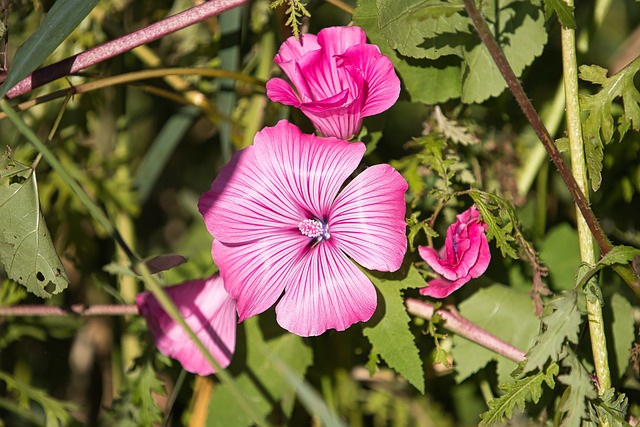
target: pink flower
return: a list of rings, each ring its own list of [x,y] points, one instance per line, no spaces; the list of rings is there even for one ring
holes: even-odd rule
[[[429,286],[421,289],[420,294],[437,298],[444,298],[461,287],[471,279],[479,277],[486,271],[491,257],[485,232],[488,226],[481,220],[477,207],[473,206],[457,216],[457,221],[448,228],[444,247],[437,253],[432,247],[419,246],[419,253],[432,269],[444,277],[429,281]]]
[[[296,90],[280,78],[273,78],[267,84],[267,95],[273,101],[300,108],[323,135],[348,140],[358,132],[362,124],[363,117],[379,114],[392,106],[398,98],[400,90],[400,82],[394,71],[391,61],[379,51],[378,46],[367,44],[364,31],[358,27],[330,27],[320,31],[317,36],[309,34],[302,35],[300,40],[291,37],[284,42],[274,60],[289,78]]]
[[[320,335],[328,329],[344,330],[356,322],[368,320],[375,310],[377,301],[375,288],[367,277],[349,258],[368,269],[392,272],[400,267],[406,250],[404,194],[408,184],[395,169],[386,164],[368,167],[343,188],[345,181],[359,165],[365,151],[364,144],[303,134],[296,126],[281,120],[275,127],[265,128],[256,135],[253,145],[235,154],[200,200],[199,207],[209,231],[215,238],[212,253],[224,279],[226,289],[237,301],[240,321],[264,311],[277,302],[277,321],[283,328],[302,336]]]
[[[194,331],[221,367],[226,368],[230,363],[235,348],[236,328],[235,301],[226,293],[221,277],[217,275],[205,280],[195,280],[164,288],[164,290],[176,305],[187,323]],[[185,370],[200,375],[208,375],[216,371],[181,327],[170,318],[150,292],[144,292],[137,295],[136,302],[140,313],[145,319],[160,352],[179,361]]]

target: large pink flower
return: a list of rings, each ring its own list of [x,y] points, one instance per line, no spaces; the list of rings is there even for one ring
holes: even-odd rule
[[[267,84],[267,96],[274,101],[300,108],[322,134],[347,140],[357,133],[361,126],[363,117],[379,114],[392,106],[398,98],[400,90],[400,82],[394,71],[391,61],[379,51],[378,46],[367,44],[364,31],[358,27],[330,27],[320,31],[317,36],[309,34],[302,35],[300,40],[291,37],[284,42],[274,60],[289,78],[296,90],[280,78],[273,78]]]
[[[400,267],[406,250],[404,194],[408,183],[387,163],[366,168],[340,191],[346,179],[355,171],[366,149],[363,144],[303,134],[297,127],[283,120],[274,127],[265,128],[256,135],[253,145],[235,154],[200,200],[199,207],[209,231],[215,238],[212,253],[224,279],[226,290],[237,299],[239,319],[243,320],[264,311],[278,301],[276,311],[278,323],[287,330],[302,336],[318,335],[329,329],[344,330],[356,322],[368,320],[375,310],[377,301],[375,288],[367,277],[349,258],[368,269],[392,272]]]
[[[164,289],[177,307],[187,323],[194,331],[221,367],[226,368],[230,363],[235,348],[236,334],[236,313],[235,302],[225,290],[221,277],[217,275],[205,280],[195,280],[168,287]],[[151,333],[160,352],[179,361],[185,370],[201,375],[207,375],[215,372],[215,370],[185,332],[162,308],[154,296],[149,292],[144,292],[136,296],[136,301],[140,314],[145,318]]]
[[[443,277],[429,281],[428,287],[420,289],[420,294],[437,298],[444,298],[461,287],[473,278],[477,278],[485,272],[489,264],[491,257],[485,232],[488,226],[481,220],[477,207],[473,206],[457,216],[457,221],[448,228],[445,241],[445,245],[438,254],[433,248],[421,246],[418,248],[421,256],[435,272],[439,273]]]

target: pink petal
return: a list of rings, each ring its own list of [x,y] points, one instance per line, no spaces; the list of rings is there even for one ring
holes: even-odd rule
[[[435,298],[445,298],[468,282],[470,278],[462,278],[455,281],[451,281],[441,278],[439,279],[435,279],[428,282],[428,287],[420,288],[420,294],[425,296],[429,296]]]
[[[329,240],[318,244],[306,253],[304,257],[286,277],[286,292],[276,307],[277,321],[281,326],[291,332],[301,336],[317,336],[329,329],[344,330],[357,322],[369,320],[375,310],[377,303],[377,295],[371,281]]]
[[[288,38],[281,46],[278,53],[274,58],[274,62],[279,65],[279,66],[290,79],[295,71],[294,69],[295,63],[308,53],[320,49],[316,36],[311,34],[302,34],[300,40],[298,40],[293,36]]]
[[[472,278],[476,278],[481,276],[486,270],[490,262],[491,256],[486,236],[484,233],[485,224],[476,224],[477,228],[482,228],[482,233],[478,232],[476,237],[479,241],[479,250],[478,254],[477,259],[473,267],[469,269],[469,276]]]
[[[347,69],[356,70],[361,73],[366,84],[366,89],[361,96],[365,100],[361,112],[362,116],[365,117],[378,114],[390,108],[398,99],[400,91],[400,81],[396,74],[392,63],[386,56],[380,53],[377,46],[368,44],[364,44],[351,47],[342,54],[338,63]]]
[[[235,348],[236,332],[235,302],[227,293],[219,275],[205,280],[194,280],[165,288],[165,291],[177,307],[188,325],[197,335],[221,367],[226,368],[230,363]],[[200,375],[207,375],[216,372],[181,327],[170,318],[150,292],[144,292],[136,296],[136,303],[140,313],[145,319],[160,352],[179,361],[185,370]]]
[[[254,145],[234,154],[229,164],[225,166],[212,184],[211,189],[202,195],[198,207],[204,218],[207,228],[212,235],[223,242],[236,244],[261,239],[282,231],[296,230],[299,222],[312,216],[323,218],[344,181],[356,169],[365,150],[364,144],[353,144],[335,139],[322,139],[312,135],[303,134],[297,127],[285,121],[281,121],[273,128],[266,127],[256,135]]]
[[[344,53],[349,47],[366,43],[366,34],[360,27],[354,26],[349,27],[343,26],[338,26],[334,27],[328,27],[321,30],[317,36],[317,43],[325,53],[327,57],[332,57]]]
[[[446,264],[446,257],[444,260],[440,258],[440,255],[431,247],[419,246],[418,249],[420,255],[435,272],[442,275],[449,280],[456,280],[458,277],[455,270],[451,269],[449,265]]]
[[[273,102],[279,102],[283,104],[296,107],[300,107],[301,102],[298,96],[287,82],[279,78],[272,78],[266,83],[267,95]]]
[[[240,245],[226,245],[218,241],[214,241],[212,249],[212,256],[219,268],[222,276],[225,281],[225,287],[228,293],[237,300],[237,309],[240,322],[266,310],[274,304],[283,292],[288,271],[294,268],[305,252],[310,239],[297,231],[282,235],[278,234],[252,243]]]
[[[367,269],[382,271],[395,271],[401,266],[407,247],[405,215],[406,209],[404,195],[408,186],[403,177],[389,165],[383,164],[368,168],[348,184],[335,201],[330,214],[329,229],[332,239],[339,248]]]

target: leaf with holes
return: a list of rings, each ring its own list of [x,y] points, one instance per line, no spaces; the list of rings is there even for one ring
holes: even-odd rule
[[[0,260],[10,278],[24,286],[30,292],[42,298],[48,298],[64,290],[68,285],[68,279],[63,266],[57,254],[40,209],[36,176],[33,170],[14,161],[13,166],[3,161],[3,177],[0,181],[0,248]],[[11,167],[15,173],[11,175]]]

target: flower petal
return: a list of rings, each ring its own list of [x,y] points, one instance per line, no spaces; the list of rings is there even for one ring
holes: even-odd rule
[[[266,83],[267,95],[273,102],[279,102],[286,105],[293,106],[297,108],[300,107],[301,102],[298,96],[287,82],[279,78],[272,78]]]
[[[486,229],[486,224],[474,224],[483,231],[477,233],[475,238],[479,239],[479,251],[477,257],[476,263],[469,270],[469,276],[472,278],[476,278],[481,276],[486,270],[490,262],[491,256],[489,247],[487,239],[484,233]]]
[[[320,47],[317,41],[317,36],[312,34],[302,34],[300,40],[299,40],[292,36],[287,39],[281,46],[278,53],[274,58],[274,62],[280,66],[280,67],[291,80],[294,71],[295,63],[308,53],[320,49]]]
[[[331,58],[337,55],[344,53],[348,48],[352,46],[366,43],[366,34],[360,27],[354,26],[349,27],[343,26],[336,26],[322,29],[317,36],[317,43],[324,52],[327,57]]]
[[[237,299],[237,309],[240,322],[266,310],[274,304],[283,292],[288,271],[295,267],[305,252],[310,239],[296,231],[289,234],[277,235],[250,244],[236,245],[227,245],[215,240],[212,247],[212,256],[219,268],[224,281],[226,290],[232,297]]]
[[[176,305],[187,323],[194,331],[222,368],[226,368],[230,363],[235,348],[236,328],[235,302],[227,293],[219,275],[205,280],[195,280],[164,288],[166,292]],[[162,353],[179,361],[187,371],[201,375],[207,375],[215,372],[215,370],[181,327],[170,318],[150,292],[144,292],[136,296],[136,303],[140,313],[146,320],[157,347]]]
[[[329,240],[320,243],[309,250],[284,279],[286,283],[286,292],[276,307],[277,321],[281,326],[291,332],[301,336],[314,336],[322,334],[329,329],[344,330],[357,322],[369,320],[375,310],[377,303],[377,295],[371,281]]]
[[[366,90],[361,95],[364,100],[361,112],[362,117],[378,114],[390,108],[398,99],[400,92],[400,81],[394,70],[393,64],[385,55],[381,54],[377,46],[368,44],[361,44],[349,48],[339,57],[338,66],[342,66],[349,70],[356,70],[362,74],[363,79],[366,83]]]
[[[340,194],[332,207],[329,223],[329,231],[337,246],[365,268],[383,271],[396,271],[401,265],[407,248],[404,195],[408,187],[403,177],[389,165],[383,164],[370,167],[353,179]]]
[[[428,282],[428,286],[420,289],[420,294],[425,296],[429,296],[435,298],[445,298],[468,282],[471,279],[467,277],[468,278],[461,278],[455,281],[450,281],[446,279],[442,278],[432,280]]]

